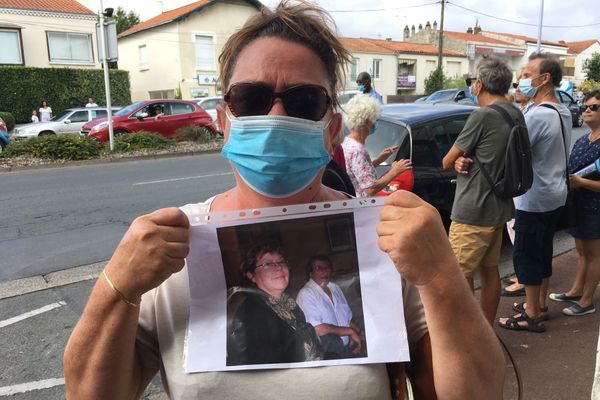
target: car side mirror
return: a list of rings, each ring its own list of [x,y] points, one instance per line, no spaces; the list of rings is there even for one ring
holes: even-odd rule
[[[62,122],[64,122],[64,124],[69,124],[72,122],[68,119],[66,119]]]
[[[150,115],[146,112],[142,112],[144,113],[140,113],[137,118],[141,120],[142,119],[146,118]]]
[[[465,92],[459,92],[456,97],[455,100],[455,101],[459,101],[465,98],[466,97],[464,93]]]

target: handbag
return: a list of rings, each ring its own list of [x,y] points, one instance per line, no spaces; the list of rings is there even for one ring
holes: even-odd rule
[[[574,228],[577,224],[576,214],[575,195],[573,191],[570,188],[568,169],[568,152],[562,119],[559,110],[548,104],[540,104],[542,106],[553,109],[558,113],[565,152],[566,182],[567,190],[568,190],[566,202],[560,209],[560,215],[556,222],[555,228],[555,232],[567,229]]]

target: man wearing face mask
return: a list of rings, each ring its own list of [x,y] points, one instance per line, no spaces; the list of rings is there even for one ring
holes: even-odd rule
[[[525,330],[535,332],[545,332],[545,327],[542,321],[548,318],[546,302],[549,280],[552,273],[553,238],[555,227],[567,197],[567,173],[566,169],[571,139],[572,118],[569,110],[556,99],[555,90],[560,84],[562,73],[559,61],[551,55],[540,53],[534,53],[529,57],[529,61],[523,70],[518,89],[535,104],[525,115],[531,146],[534,178],[532,187],[527,193],[515,199],[516,213],[514,229],[515,237],[513,260],[519,283],[525,285],[526,302],[513,304],[513,308],[518,314],[508,318],[501,318],[498,322],[501,327],[514,330]]]
[[[375,99],[379,104],[383,104],[382,96],[372,87],[372,82],[370,73],[365,72],[361,72],[357,77],[356,84],[357,82],[357,90],[361,91],[362,93],[371,97]]]
[[[449,239],[460,266],[473,292],[474,289],[473,274],[478,269],[481,281],[481,307],[486,318],[491,325],[494,321],[500,297],[500,283],[498,267],[504,224],[514,216],[514,206],[511,198],[500,198],[494,192],[481,169],[482,165],[491,177],[497,177],[504,166],[504,157],[511,127],[506,121],[506,117],[515,120],[522,117],[514,105],[506,100],[506,95],[512,81],[512,73],[505,62],[495,57],[487,57],[479,62],[476,69],[476,76],[470,79],[470,94],[474,103],[481,105],[480,109],[473,112],[452,147],[443,160],[443,168],[447,170],[454,168],[458,172],[455,198],[451,216],[452,222],[449,234]]]

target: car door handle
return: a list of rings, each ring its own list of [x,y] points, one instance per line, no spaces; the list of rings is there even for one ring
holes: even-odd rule
[[[457,183],[457,179],[452,179],[451,178],[450,183],[455,185]]]

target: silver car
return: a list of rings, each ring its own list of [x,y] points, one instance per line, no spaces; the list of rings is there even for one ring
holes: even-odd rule
[[[107,107],[91,107],[89,108],[74,108],[68,109],[53,117],[51,121],[27,124],[16,127],[13,131],[13,139],[19,140],[46,135],[67,134],[79,134],[84,124],[94,119],[107,117]],[[113,112],[117,111],[122,107],[112,107]]]
[[[191,99],[210,115],[218,131],[220,131],[220,128],[218,126],[217,114],[216,107],[219,103],[223,102],[223,96],[213,96],[209,97]]]

